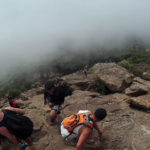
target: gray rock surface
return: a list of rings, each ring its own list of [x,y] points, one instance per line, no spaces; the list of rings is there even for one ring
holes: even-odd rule
[[[93,66],[95,67],[93,67],[95,71],[94,72],[107,87],[108,87],[110,91],[115,92],[121,92],[131,84],[133,80],[133,75],[126,70],[126,69],[121,67],[114,63],[99,63],[95,65]]]
[[[55,126],[50,126],[49,121],[49,117],[50,108],[46,105],[44,105],[43,94],[36,95],[36,91],[40,90],[40,87],[35,88],[28,91],[24,93],[24,96],[28,97],[28,100],[18,100],[23,103],[25,107],[26,115],[32,119],[34,123],[34,131],[31,138],[34,143],[25,150],[76,150],[75,146],[76,144],[75,142],[74,145],[65,144],[60,134],[60,124],[64,117],[76,113],[80,110],[91,110],[93,113],[96,108],[102,107],[106,109],[108,113],[106,119],[98,123],[99,127],[104,130],[104,134],[100,140],[97,133],[95,129],[92,135],[85,146],[85,150],[150,150],[150,117],[149,113],[135,109],[132,109],[127,102],[136,107],[136,105],[148,110],[150,109],[150,105],[149,98],[150,100],[149,89],[149,82],[142,81],[139,77],[133,81],[142,84],[147,85],[148,91],[147,95],[135,97],[131,97],[123,93],[115,93],[107,95],[102,95],[96,92],[85,89],[81,89],[80,85],[71,85],[76,87],[72,96],[66,97],[65,102],[62,107],[62,112],[58,117]],[[120,70],[120,68],[114,64],[108,65],[103,65],[99,71],[95,69],[95,73],[89,74],[87,79],[82,78],[82,74],[75,74],[68,79],[69,83],[77,82],[81,82],[81,78],[85,81],[90,82],[94,76],[98,74],[104,80],[104,74],[110,76],[105,78],[106,83],[112,85],[112,90],[117,91],[122,91],[127,85],[132,83],[132,75],[128,73],[126,75],[126,70],[121,68],[122,72],[116,70]],[[19,146],[11,144],[8,140],[4,139],[5,140],[1,140],[0,150],[19,150]],[[119,74],[118,76],[112,75],[112,71],[115,75]],[[98,72],[102,70],[102,73]],[[120,79],[122,81],[116,81]],[[115,81],[110,81],[113,79]],[[105,71],[105,67],[107,68]],[[117,83],[119,84],[117,87]]]
[[[146,95],[142,96],[129,98],[128,102],[129,102],[132,107],[145,110],[145,111],[150,110],[150,95]]]

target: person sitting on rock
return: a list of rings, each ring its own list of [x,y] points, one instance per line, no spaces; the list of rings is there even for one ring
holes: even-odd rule
[[[25,148],[31,141],[30,142],[29,138],[32,133],[33,129],[33,123],[28,117],[24,116],[24,110],[17,108],[10,107],[6,107],[6,108],[2,110],[4,111],[0,113],[0,134],[9,139],[12,143],[17,144],[19,144],[20,143],[22,148]],[[21,143],[24,142],[26,143]]]
[[[61,134],[63,138],[67,141],[71,141],[75,138],[78,138],[78,141],[76,146],[77,148],[77,150],[83,150],[83,146],[84,146],[87,140],[92,133],[94,127],[97,130],[100,136],[103,134],[103,131],[99,129],[99,128],[96,122],[98,122],[104,119],[107,115],[107,113],[105,109],[99,108],[94,113],[94,114],[87,110],[80,110],[77,114],[73,115],[70,116],[64,119],[61,124]]]
[[[56,119],[58,114],[59,114],[61,110],[61,106],[64,102],[65,96],[71,95],[72,94],[72,90],[67,84],[64,80],[61,79],[53,80],[54,79],[50,80],[45,84],[44,100],[44,104],[48,104],[51,109],[50,114],[50,121],[51,125],[53,125]]]

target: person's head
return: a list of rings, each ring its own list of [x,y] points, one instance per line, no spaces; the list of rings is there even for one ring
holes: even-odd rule
[[[45,90],[52,94],[53,94],[57,86],[56,86],[55,82],[51,82],[53,81],[46,83],[45,88]]]
[[[107,114],[106,110],[102,108],[98,108],[98,110],[97,108],[93,115],[93,120],[96,122],[103,120],[107,115]]]
[[[8,100],[11,101],[13,100],[13,97],[11,96],[7,96]]]

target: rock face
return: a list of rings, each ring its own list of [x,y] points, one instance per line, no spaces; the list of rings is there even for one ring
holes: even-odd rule
[[[98,63],[92,67],[92,73],[88,73],[88,78],[85,78],[81,72],[79,75],[79,72],[75,74],[75,73],[71,75],[68,75],[62,78],[66,80],[73,86],[74,89],[87,90],[96,90],[93,85],[93,80],[94,82],[95,77],[98,77],[102,83],[106,86],[110,93],[111,92],[121,92],[126,89],[126,88],[130,86],[130,85],[133,81],[133,74],[129,73],[126,69],[121,67],[114,63]]]
[[[36,91],[37,96],[39,94],[43,94],[44,92],[44,87],[39,87]]]
[[[133,81],[133,82],[130,87],[129,86],[126,90],[125,88],[125,94],[126,94],[130,96],[136,96],[134,97],[147,94],[149,91],[149,87],[148,82],[145,81],[139,78],[135,78]]]
[[[150,150],[150,117],[149,113],[135,109],[132,109],[127,102],[129,102],[132,106],[149,110],[150,108],[150,97],[149,93],[150,85],[148,81],[141,80],[140,78],[136,78],[132,79],[132,75],[128,73],[126,75],[126,70],[119,67],[114,64],[104,64],[104,68],[100,63],[100,69],[99,71],[95,69],[95,73],[89,74],[87,79],[82,78],[82,74],[74,75],[70,77],[69,82],[73,84],[74,83],[73,87],[75,87],[73,94],[65,99],[65,102],[62,107],[62,111],[60,115],[58,115],[57,121],[55,126],[50,126],[49,121],[49,116],[50,108],[46,105],[44,105],[42,90],[41,86],[30,90],[25,92],[24,96],[28,98],[28,100],[24,100],[20,99],[19,102],[23,103],[26,115],[32,119],[34,123],[34,131],[32,135],[32,145],[26,148],[26,150],[76,150],[75,143],[71,145],[64,142],[60,134],[60,126],[61,122],[66,116],[77,113],[80,110],[89,110],[93,112],[98,108],[102,107],[106,109],[108,114],[106,118],[102,121],[98,123],[99,127],[105,131],[101,139],[99,139],[96,130],[93,130],[93,134],[89,139],[86,145],[84,150]],[[106,83],[113,91],[121,91],[127,86],[125,85],[131,84],[131,90],[134,86],[135,82],[140,86],[142,85],[146,86],[147,91],[147,95],[135,97],[131,97],[132,94],[123,93],[115,93],[107,95],[102,95],[96,92],[92,91],[88,91],[87,88],[83,88],[86,83],[90,84],[94,76],[99,75]],[[11,144],[8,140],[4,139],[1,141],[0,150],[20,150],[20,145],[16,146]],[[116,77],[109,71],[115,72],[115,73],[120,75]],[[84,80],[83,84],[75,84],[77,83],[81,83],[81,79]],[[118,68],[123,71],[117,73]],[[104,80],[104,73],[107,77]],[[109,78],[113,78],[112,82]],[[8,103],[7,100],[4,104]],[[38,91],[41,91],[37,94],[37,93]],[[105,67],[107,68],[105,71]],[[108,74],[110,75],[108,78]]]
[[[93,67],[95,71],[94,72],[100,79],[103,83],[105,83],[107,87],[108,87],[110,91],[115,92],[121,92],[131,84],[133,79],[133,75],[129,73],[126,69],[119,66],[114,63],[99,63],[97,64]]]
[[[143,96],[142,96],[134,98],[130,98],[129,101],[129,102],[132,107],[141,109],[146,110],[150,110],[150,95],[145,95]]]

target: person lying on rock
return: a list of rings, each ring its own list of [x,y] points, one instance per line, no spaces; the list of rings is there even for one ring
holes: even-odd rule
[[[24,148],[28,145],[30,141],[29,138],[32,133],[33,129],[33,123],[28,117],[24,116],[24,110],[17,108],[9,107],[5,107],[0,114],[0,134],[9,139],[12,143],[17,144],[19,144],[20,143],[22,148]]]
[[[98,128],[97,122],[98,122],[104,119],[107,115],[107,113],[105,109],[99,108],[100,109],[96,109],[96,112],[95,110],[94,114],[87,110],[80,110],[77,114],[73,115],[70,116],[64,119],[61,124],[61,134],[63,138],[67,141],[71,141],[75,138],[78,138],[78,141],[76,146],[77,148],[77,150],[83,150],[83,148],[87,140],[92,133],[94,127],[97,130],[100,136],[103,134],[103,131]]]
[[[50,124],[53,125],[56,119],[58,114],[59,114],[61,110],[61,106],[64,102],[65,96],[71,95],[72,94],[72,90],[69,86],[64,80],[60,79],[52,79],[48,81],[45,85],[44,100],[44,104],[48,104],[51,109],[50,114]]]

